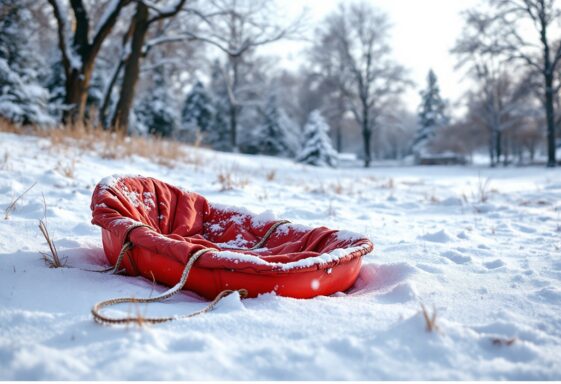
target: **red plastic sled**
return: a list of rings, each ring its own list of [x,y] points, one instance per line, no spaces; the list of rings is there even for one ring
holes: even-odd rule
[[[325,227],[313,228],[286,223],[277,226],[259,249],[249,250],[278,222],[269,214],[255,215],[243,209],[212,204],[199,194],[186,191],[155,179],[138,176],[113,176],[104,179],[98,184],[93,194],[91,206],[93,216],[92,223],[101,226],[103,246],[108,260],[113,266],[125,242],[130,241],[133,246],[121,263],[128,275],[140,275],[171,287],[177,283],[188,260],[196,252],[205,248],[212,248],[217,250],[205,253],[196,261],[189,275],[184,289],[192,290],[209,300],[224,290],[246,289],[250,298],[262,293],[273,292],[279,295],[300,298],[308,298],[343,291],[352,286],[358,276],[362,257],[372,251],[373,245],[367,238],[350,232],[331,230]]]

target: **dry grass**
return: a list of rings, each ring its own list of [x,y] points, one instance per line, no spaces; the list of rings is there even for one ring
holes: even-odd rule
[[[494,191],[490,187],[491,180],[488,178],[482,179],[480,175],[478,175],[478,180],[475,192],[472,193],[474,200],[479,203],[484,203],[488,201],[490,197],[490,193]]]
[[[241,177],[234,172],[233,169],[223,169],[218,172],[217,177],[217,182],[221,187],[220,191],[222,192],[236,189],[243,189],[249,184],[249,180],[247,178]]]
[[[0,131],[10,133],[20,134],[22,128],[21,127],[6,120],[0,117]]]
[[[502,338],[496,337],[498,338],[492,338],[491,340],[493,345],[502,346],[511,346],[518,340],[514,337],[510,338]]]
[[[333,206],[333,202],[330,198],[326,214],[329,218],[333,218],[337,217],[337,209]]]
[[[344,188],[340,181],[337,181],[337,182],[331,185],[331,189],[332,188],[334,193],[338,195],[342,195],[344,192]]]
[[[39,228],[45,239],[49,247],[50,253],[40,252],[45,263],[49,268],[61,268],[65,267],[67,259],[62,260],[59,256],[58,252],[50,234],[47,227],[47,221],[46,217],[47,207],[46,201],[43,195],[44,214],[44,218],[39,220]]]
[[[303,187],[304,192],[309,193],[315,194],[326,195],[332,194],[342,196],[340,195],[351,196],[360,195],[360,192],[355,190],[356,184],[356,180],[347,180],[343,183],[340,181],[324,184],[321,180],[313,184],[304,184]]]
[[[126,136],[105,130],[97,126],[85,125],[63,125],[50,129],[42,129],[34,127],[18,127],[3,121],[0,125],[0,131],[39,136],[48,140],[50,149],[57,152],[69,150],[78,150],[82,152],[94,152],[106,159],[117,159],[130,157],[134,155],[147,158],[165,167],[173,168],[180,163],[193,165],[197,167],[203,164],[203,160],[199,154],[192,152],[186,153],[184,149],[186,145],[177,141],[149,136]]]
[[[421,308],[424,319],[426,324],[426,328],[427,332],[434,332],[438,331],[438,325],[436,324],[437,312],[433,305],[433,311],[432,315],[429,314],[425,306],[421,303]]]
[[[385,189],[394,190],[396,186],[395,181],[393,178],[389,178],[386,182],[381,184],[380,187],[381,188]]]
[[[61,259],[58,254],[56,247],[48,231],[46,223],[41,218],[39,221],[39,228],[45,238],[50,250],[50,254],[45,252],[40,252],[46,265],[50,268],[63,268],[66,264],[66,260],[61,261]]]
[[[58,162],[56,167],[55,170],[62,174],[65,177],[73,179],[75,176],[76,159],[73,159],[70,163],[66,164],[62,163],[63,162]]]
[[[437,204],[441,201],[440,200],[436,195],[435,191],[434,190],[429,193],[430,192],[425,192],[424,196],[425,200],[426,201],[432,204]]]
[[[266,180],[270,182],[275,180],[277,172],[275,169],[273,169],[266,173]]]
[[[28,192],[38,183],[35,182],[22,193],[15,198],[5,210],[4,213],[4,219],[7,220],[9,219],[11,214],[15,211],[17,204],[18,201]]]
[[[2,159],[0,163],[0,170],[6,170],[10,168],[9,166],[10,158],[10,153],[7,151],[5,151]]]

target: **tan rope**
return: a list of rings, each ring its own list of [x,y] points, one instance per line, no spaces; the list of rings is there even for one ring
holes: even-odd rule
[[[262,247],[265,243],[278,227],[281,225],[290,223],[290,221],[286,220],[280,220],[275,223],[266,233],[258,243],[251,248],[249,249],[254,250]]]
[[[90,272],[103,273],[112,272],[112,274],[117,274],[125,270],[119,270],[119,268],[125,255],[133,246],[132,242],[127,240],[130,233],[133,230],[140,227],[145,227],[154,230],[151,226],[141,223],[135,223],[129,227],[125,233],[124,238],[124,243],[118,256],[115,265],[104,269],[98,270],[94,270],[90,269],[80,268],[82,270]],[[130,260],[134,267],[133,261],[131,258]]]
[[[155,317],[147,318],[142,316],[114,318],[101,314],[101,309],[111,306],[124,303],[151,303],[164,301],[177,293],[185,286],[191,269],[195,262],[203,255],[208,252],[216,251],[216,249],[210,248],[205,248],[198,251],[191,256],[186,264],[180,279],[176,285],[162,294],[152,298],[134,298],[130,297],[110,299],[95,304],[91,311],[95,321],[102,324],[122,324],[135,323],[140,324],[147,323],[154,324],[168,322],[174,320],[193,317],[211,311],[220,300],[232,293],[237,291],[242,299],[248,295],[248,291],[244,289],[236,290],[225,290],[221,292],[204,308],[191,314],[179,315],[168,317]],[[278,221],[270,228],[259,242],[249,249],[250,250],[261,248],[272,234],[280,225],[288,223],[288,221]],[[132,243],[128,241],[124,243],[112,272],[116,273],[125,253],[132,248]],[[126,238],[132,229],[142,226],[140,224],[133,228],[130,228],[125,237]]]

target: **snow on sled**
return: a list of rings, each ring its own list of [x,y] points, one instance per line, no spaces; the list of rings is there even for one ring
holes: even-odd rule
[[[255,215],[244,209],[210,203],[202,196],[152,178],[137,176],[113,176],[103,179],[96,187],[91,201],[92,223],[102,227],[103,247],[108,261],[132,276],[140,275],[168,286],[177,285],[184,275],[190,260],[190,271],[183,287],[211,300],[224,290],[245,290],[250,298],[262,293],[273,292],[279,295],[300,298],[309,298],[345,290],[352,286],[358,276],[362,257],[372,251],[373,245],[366,237],[346,231],[331,230],[325,227],[312,228],[274,220],[271,214]]]

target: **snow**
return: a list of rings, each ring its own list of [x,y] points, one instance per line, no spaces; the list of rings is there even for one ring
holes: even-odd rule
[[[138,156],[120,160],[104,159],[89,151],[53,148],[47,139],[0,133],[0,380],[46,380],[211,380],[460,379],[557,379],[561,378],[561,169],[530,168],[434,167],[318,168],[263,156],[249,156],[189,148],[200,164],[180,163],[170,169]],[[91,225],[90,201],[96,182],[114,173],[150,175],[206,196],[214,205],[235,206],[270,217],[292,221],[291,228],[323,226],[343,230],[342,239],[365,233],[376,245],[375,251],[364,258],[359,277],[351,290],[304,301],[270,294],[242,300],[236,294],[228,297],[211,312],[197,317],[154,326],[106,327],[94,323],[89,312],[94,302],[118,296],[144,297],[157,295],[167,289],[144,279],[81,271],[106,266],[99,228]],[[187,290],[162,304],[114,307],[117,314],[174,315],[188,313],[201,309],[208,303]],[[67,260],[67,268],[49,270],[38,255],[48,249],[36,225],[44,213],[42,193],[46,202],[47,225],[61,256]],[[247,185],[223,192],[215,180],[226,165],[249,180]],[[435,307],[438,331],[429,333],[419,307],[422,302],[431,314]],[[4,208],[36,181],[36,185],[18,201],[8,219],[4,220]],[[58,165],[76,160],[72,178],[65,176]],[[486,197],[482,199],[480,188],[488,179]],[[221,257],[241,257],[233,252],[221,252]],[[266,176],[274,169],[277,174],[272,182]],[[151,196],[137,196],[146,205]],[[288,231],[289,225],[281,225],[278,231]]]
[[[310,257],[296,261],[287,263],[272,263],[255,256],[236,252],[226,251],[214,252],[211,256],[220,259],[234,260],[234,262],[244,261],[253,263],[259,265],[263,265],[285,271],[295,270],[316,265],[322,265],[339,260],[353,252],[366,248],[368,247],[366,245],[362,247],[351,247],[344,249],[336,249],[328,253],[324,253],[314,257]],[[226,242],[225,244],[232,246]]]

